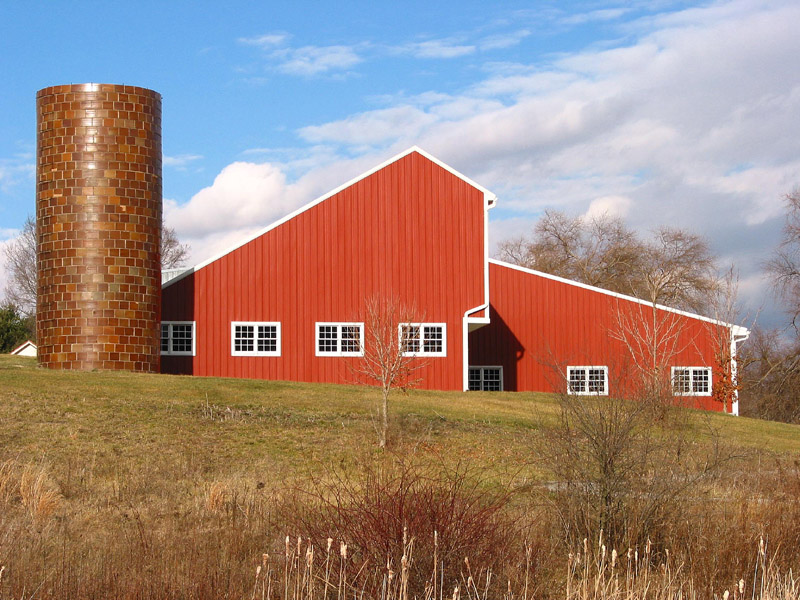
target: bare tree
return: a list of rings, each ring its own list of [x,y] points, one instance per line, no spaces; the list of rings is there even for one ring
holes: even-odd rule
[[[784,304],[785,311],[790,320],[788,331],[755,329],[749,346],[745,351],[744,377],[743,385],[746,391],[748,403],[746,412],[755,416],[789,422],[800,422],[800,315],[800,188],[786,195],[786,215],[782,238],[778,247],[766,265],[766,271],[772,279],[775,292]]]
[[[421,338],[420,316],[414,308],[405,305],[395,298],[385,298],[378,296],[373,296],[366,301],[365,343],[362,349],[363,357],[353,369],[360,379],[365,379],[370,383],[376,383],[381,390],[376,427],[380,447],[385,449],[389,425],[389,398],[393,389],[399,388],[405,390],[418,384],[420,380],[415,374],[428,363],[416,355],[420,351]]]
[[[748,343],[744,348],[741,359],[742,365],[743,413],[749,416],[792,423],[800,423],[800,351],[796,340],[788,339],[778,330],[765,330],[755,326]]]
[[[161,268],[164,269],[178,268],[184,265],[188,257],[190,250],[190,246],[180,242],[173,228],[167,227],[162,223],[161,234]]]
[[[558,211],[547,211],[536,225],[531,238],[521,237],[501,243],[499,250],[499,257],[509,262],[614,291],[629,293],[631,288],[631,274],[636,271],[642,254],[641,244],[632,231],[628,230],[621,219],[605,215],[589,218],[570,216]]]
[[[707,241],[700,236],[677,229],[663,227],[655,231],[653,240],[644,246],[644,259],[637,275],[639,290],[637,296],[652,302],[699,313],[710,309],[714,296],[720,289],[720,281],[717,271],[716,259],[711,252]]]
[[[36,226],[35,221],[32,217],[28,216],[18,237],[7,245],[4,249],[5,259],[5,267],[9,274],[9,279],[5,295],[6,302],[14,305],[26,316],[36,315],[37,284],[36,249],[37,243]]]
[[[16,306],[27,316],[35,315],[37,294],[37,269],[36,265],[37,237],[36,224],[34,219],[29,215],[24,224],[20,235],[4,248],[5,265],[10,277],[5,294],[5,300]],[[185,263],[190,250],[189,245],[180,243],[174,229],[162,225],[161,232],[161,269],[180,267]]]
[[[644,299],[652,303],[657,303],[699,312],[708,308],[708,299],[717,287],[716,262],[704,238],[678,229],[662,228],[655,231],[651,240],[642,240],[618,218],[605,215],[594,217],[569,216],[558,211],[547,211],[535,227],[532,236],[508,240],[500,245],[499,256],[503,260],[591,285]]]
[[[786,310],[791,319],[792,326],[798,332],[798,316],[800,316],[800,189],[786,195],[786,203],[787,213],[781,242],[766,266],[768,274],[772,277],[775,290],[785,303]]]
[[[635,379],[629,382],[640,399],[662,406],[672,397],[672,384],[669,374],[669,366],[673,358],[695,341],[686,335],[685,324],[681,315],[659,309],[655,304],[648,305],[634,304],[618,300],[615,313],[616,325],[608,334],[623,344],[630,360]]]

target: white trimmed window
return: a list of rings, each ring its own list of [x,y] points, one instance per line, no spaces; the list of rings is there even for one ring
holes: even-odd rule
[[[364,323],[336,323],[316,322],[316,356],[363,356]]]
[[[502,366],[470,366],[469,373],[468,387],[469,391],[502,391],[503,387]]]
[[[161,322],[161,339],[160,343],[161,355],[186,356],[195,356],[195,321],[171,321],[171,322]]]
[[[446,323],[400,323],[399,328],[399,340],[404,356],[446,356]]]
[[[567,393],[573,395],[608,395],[608,366],[569,366],[567,369]]]
[[[673,392],[676,396],[710,396],[712,392],[712,376],[710,367],[671,367],[671,377]]]
[[[231,356],[281,356],[281,324],[277,322],[231,322]]]

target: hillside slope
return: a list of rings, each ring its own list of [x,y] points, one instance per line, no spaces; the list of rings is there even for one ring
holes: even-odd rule
[[[543,442],[559,421],[559,398],[546,394],[396,392],[391,399],[390,455],[380,452],[371,415],[380,393],[376,388],[106,372],[56,372],[38,368],[34,359],[0,356],[0,566],[9,568],[0,583],[0,598],[20,597],[36,588],[40,598],[251,598],[253,570],[265,551],[283,555],[283,540],[295,518],[307,506],[308,490],[331,481],[344,485],[325,490],[360,494],[364,473],[404,473],[402,465],[432,466],[432,496],[458,488],[456,500],[481,515],[484,494],[511,493],[498,516],[508,529],[492,530],[494,521],[481,524],[507,545],[503,568],[518,585],[527,578],[513,552],[536,548],[535,561],[528,566],[537,597],[552,597],[562,584],[565,551],[552,474],[541,457]],[[702,461],[711,453],[712,432],[735,455],[709,492],[688,494],[691,506],[677,506],[679,519],[657,526],[686,561],[685,573],[708,578],[707,586],[735,574],[753,572],[751,549],[763,532],[781,548],[780,564],[795,566],[800,557],[800,427],[693,411],[688,414],[689,442],[679,448]],[[435,470],[443,466],[450,474],[469,471],[474,480],[438,479]],[[317,523],[318,536],[336,535],[334,522]],[[397,511],[397,494],[391,491],[379,497]],[[439,501],[424,505],[438,515]],[[414,531],[414,536],[432,537],[432,531]],[[501,556],[490,548],[477,556]],[[457,578],[461,557],[450,567]],[[468,539],[471,553],[477,552],[476,540]],[[456,521],[450,535],[464,530]],[[414,577],[428,577],[423,566]],[[371,517],[374,506],[362,506]]]

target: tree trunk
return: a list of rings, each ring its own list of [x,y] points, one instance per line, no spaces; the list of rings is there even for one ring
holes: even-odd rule
[[[388,428],[388,402],[389,388],[383,388],[382,393],[382,400],[380,410],[380,418],[381,422],[380,426],[379,445],[381,448],[385,448],[386,444]]]

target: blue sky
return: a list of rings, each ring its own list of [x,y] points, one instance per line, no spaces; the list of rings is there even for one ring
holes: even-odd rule
[[[668,223],[707,235],[724,262],[737,264],[741,272],[741,296],[752,316],[763,304],[762,321],[778,322],[759,269],[780,236],[782,196],[800,184],[800,39],[795,28],[800,12],[796,2],[504,2],[303,3],[211,2],[6,2],[0,4],[0,190],[0,245],[9,242],[34,206],[35,91],[52,84],[94,82],[126,83],[155,89],[163,95],[164,196],[166,221],[191,245],[194,262],[207,257],[415,143],[498,194],[500,203],[491,215],[493,241],[527,231],[546,207],[578,214],[617,213],[641,232]]]

